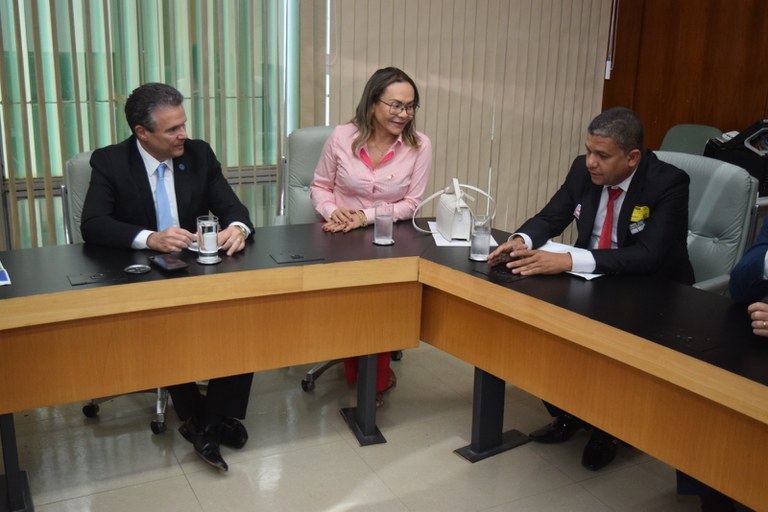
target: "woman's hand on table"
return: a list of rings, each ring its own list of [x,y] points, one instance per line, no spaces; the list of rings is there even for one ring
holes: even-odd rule
[[[362,211],[353,209],[339,208],[333,212],[328,220],[323,226],[323,230],[329,232],[347,232],[367,225],[367,221],[365,215]]]

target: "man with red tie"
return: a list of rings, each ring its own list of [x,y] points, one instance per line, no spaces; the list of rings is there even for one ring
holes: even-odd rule
[[[556,274],[568,271],[605,274],[640,274],[657,276],[688,284],[694,283],[693,270],[688,257],[687,244],[689,177],[685,172],[660,160],[644,146],[642,122],[633,111],[625,108],[612,108],[600,114],[589,124],[585,143],[586,154],[575,159],[563,184],[543,209],[523,225],[489,256],[489,265],[504,264],[514,273],[523,275]],[[533,442],[558,443],[566,441],[581,428],[592,429],[592,435],[583,452],[582,465],[591,470],[600,470],[615,458],[618,442],[616,438],[549,404],[544,404],[555,418],[553,422],[529,434]],[[559,253],[537,250],[550,239],[561,234],[572,221],[576,221],[578,236],[571,252]]]

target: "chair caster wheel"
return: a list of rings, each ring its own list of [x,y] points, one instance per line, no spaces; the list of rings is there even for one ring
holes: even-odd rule
[[[392,351],[391,354],[391,360],[394,361],[399,361],[402,359],[403,355],[401,350],[396,350],[398,351]]]
[[[90,404],[90,403],[83,406],[82,411],[86,417],[91,418],[97,417],[99,412],[100,408],[98,404]]]
[[[303,390],[303,391],[308,392],[313,391],[315,388],[315,383],[312,381],[302,380],[301,382],[301,386]]]
[[[161,434],[165,432],[167,430],[167,426],[165,422],[160,422],[156,420],[153,420],[150,425],[151,429],[154,434]]]

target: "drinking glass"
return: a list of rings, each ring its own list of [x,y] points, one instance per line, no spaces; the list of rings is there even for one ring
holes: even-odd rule
[[[469,259],[476,261],[487,261],[490,252],[491,222],[491,218],[486,215],[474,215],[472,218],[472,224],[471,239]]]
[[[394,208],[392,203],[382,203],[375,206],[374,235],[374,244],[379,245],[390,245],[394,244],[393,233],[393,228]]]
[[[221,259],[218,254],[219,249],[217,240],[219,229],[218,218],[213,215],[206,215],[197,217],[198,263],[205,264],[214,264],[219,263]]]

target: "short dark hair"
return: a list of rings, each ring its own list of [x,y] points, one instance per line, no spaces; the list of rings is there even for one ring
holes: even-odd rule
[[[373,133],[373,118],[372,109],[374,104],[379,101],[386,88],[393,83],[406,82],[410,84],[414,91],[414,105],[420,105],[420,97],[415,82],[403,71],[395,67],[386,67],[378,70],[371,76],[366,84],[352,122],[359,128],[359,135],[353,143],[353,151],[367,142]],[[402,134],[403,138],[407,144],[413,147],[419,147],[420,141],[414,127],[414,117],[407,122]]]
[[[621,107],[615,107],[607,110],[595,117],[589,125],[587,130],[590,135],[611,138],[620,149],[626,154],[635,149],[644,150],[644,131],[642,122],[635,112],[627,108]]]
[[[160,83],[148,83],[142,85],[135,89],[127,99],[125,106],[125,111],[126,119],[132,132],[135,134],[135,127],[139,125],[143,126],[151,132],[154,131],[155,125],[154,112],[158,107],[167,106],[171,106],[175,107],[181,105],[183,101],[183,95],[176,89],[168,85]]]

